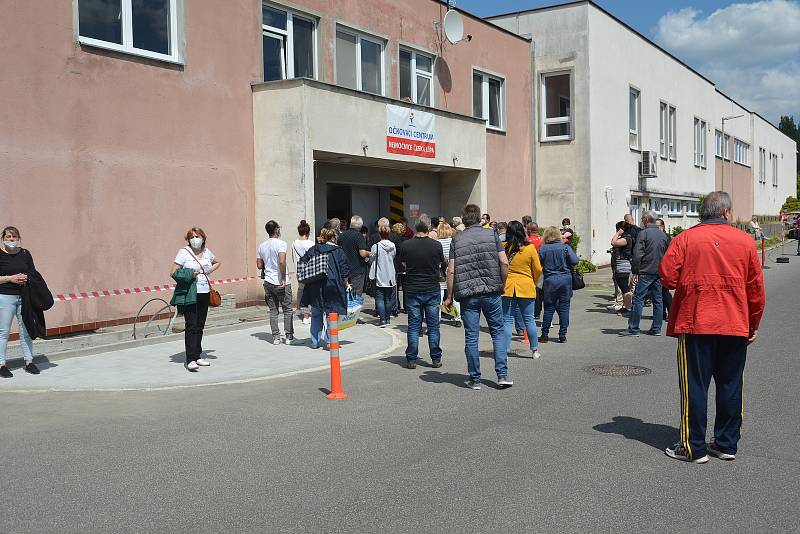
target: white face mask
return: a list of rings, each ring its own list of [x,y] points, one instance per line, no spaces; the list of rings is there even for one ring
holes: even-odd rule
[[[199,237],[194,237],[189,240],[191,246],[196,249],[200,249],[203,244],[203,239]]]
[[[19,241],[12,241],[4,240],[3,243],[6,248],[11,249],[15,249],[19,247],[20,245]]]

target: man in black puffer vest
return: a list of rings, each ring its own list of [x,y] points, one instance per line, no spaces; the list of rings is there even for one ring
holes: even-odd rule
[[[447,274],[448,296],[444,303],[447,307],[452,303],[453,297],[461,303],[461,312],[465,333],[465,350],[469,374],[467,387],[478,390],[481,384],[480,360],[478,345],[480,329],[480,316],[482,312],[488,324],[493,343],[498,384],[502,387],[511,387],[513,383],[508,376],[506,347],[503,333],[502,294],[508,273],[508,259],[499,238],[493,230],[482,228],[480,224],[481,212],[478,206],[469,203],[464,209],[462,220],[467,229],[453,237]]]

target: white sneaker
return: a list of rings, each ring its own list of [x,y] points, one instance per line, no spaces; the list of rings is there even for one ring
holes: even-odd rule
[[[285,345],[293,345],[294,341],[294,337],[292,336],[286,336],[283,340]]]
[[[187,364],[186,365],[187,370],[195,372],[198,370],[198,363],[194,361],[192,361]]]
[[[196,363],[197,365],[206,367],[211,365],[210,361],[206,360],[208,359],[201,358],[196,361]]]
[[[272,344],[275,345],[280,345],[282,344],[282,340],[280,336],[278,334],[277,336],[273,336],[273,339]]]
[[[541,356],[541,354],[539,350],[538,349],[534,349],[532,352],[532,355],[533,359],[539,359]]]

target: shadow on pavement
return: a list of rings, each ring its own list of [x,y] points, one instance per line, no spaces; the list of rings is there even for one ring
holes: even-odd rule
[[[180,364],[186,364],[186,355],[185,351],[181,351],[183,352],[176,353],[170,356],[170,362]],[[212,350],[203,351],[203,353],[201,356],[207,359],[218,359],[218,357],[212,354],[216,350],[212,349]]]
[[[592,428],[599,432],[611,434],[618,434],[628,439],[635,440],[660,450],[671,445],[676,441],[678,434],[678,429],[668,425],[649,423],[644,422],[640,419],[626,416],[614,416],[612,422],[599,424]]]
[[[35,355],[33,359],[34,364],[38,367],[40,371],[44,371],[51,368],[58,367],[58,364],[51,362],[46,356],[42,355]],[[9,364],[9,369],[14,370],[23,370],[25,365],[24,361],[20,360],[20,364],[17,366],[13,366]]]
[[[272,344],[273,340],[273,336],[271,334],[264,332],[258,332],[249,335],[260,340]],[[311,342],[310,338],[300,338],[295,336],[294,343],[288,347],[310,347]],[[340,339],[339,342],[340,346],[350,345],[354,343],[353,341],[344,340]],[[278,346],[284,346],[283,344]]]
[[[426,371],[420,375],[420,379],[426,382],[438,384],[451,384],[460,387],[466,388],[467,375],[455,373],[435,371]]]
[[[622,333],[627,331],[627,325],[626,327],[620,328],[602,328],[601,331],[602,334],[613,335],[618,335]]]
[[[494,360],[494,351],[484,350],[479,352],[480,357]],[[509,358],[532,359],[534,359],[530,356],[528,356],[509,351],[507,355]]]

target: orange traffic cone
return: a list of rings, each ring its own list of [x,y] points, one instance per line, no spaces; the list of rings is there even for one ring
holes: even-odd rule
[[[329,313],[329,320],[330,329],[329,333],[330,339],[329,345],[330,353],[331,379],[331,388],[330,392],[327,396],[327,400],[339,400],[344,399],[348,396],[343,390],[342,386],[339,354],[338,325],[338,313]]]
[[[527,325],[524,330],[524,332],[523,343],[528,344],[530,343],[529,340],[527,329]]]

